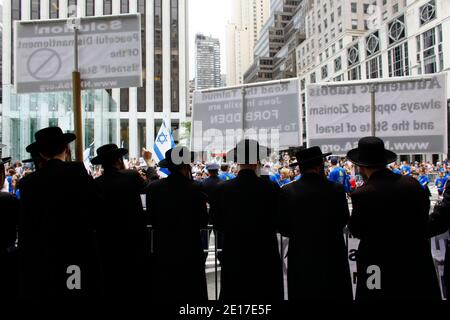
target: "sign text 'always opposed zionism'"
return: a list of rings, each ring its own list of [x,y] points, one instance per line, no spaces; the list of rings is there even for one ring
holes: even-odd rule
[[[343,155],[350,149],[355,147],[359,138],[371,135],[371,97],[370,90],[372,86],[375,90],[375,120],[376,135],[385,141],[386,147],[400,154],[447,153],[447,141],[446,76],[441,74],[421,79],[417,78],[401,79],[397,82],[393,81],[372,83],[342,83],[342,85],[310,85],[307,89],[307,129],[308,145],[320,145],[323,151]]]

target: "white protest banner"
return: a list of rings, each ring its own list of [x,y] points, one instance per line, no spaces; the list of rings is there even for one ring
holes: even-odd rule
[[[371,90],[375,90],[375,121],[376,135],[384,140],[387,148],[399,154],[436,154],[447,153],[447,114],[446,77],[444,73],[421,78],[415,78],[411,77],[386,81],[368,82],[353,82],[324,85],[308,85],[307,90],[306,110],[307,132],[307,146],[320,146],[324,152],[331,152],[337,155],[345,155],[347,151],[357,146],[358,140],[362,137],[371,135]]]
[[[296,79],[291,79],[274,82],[245,85],[245,107],[243,112],[242,105],[243,95],[241,87],[234,87],[200,91],[195,92],[194,97],[191,147],[192,151],[204,151],[225,152],[231,149],[242,137],[243,130],[246,138],[258,140],[263,145],[276,149],[285,149],[301,145],[301,123],[299,118],[300,110],[298,83]]]
[[[139,13],[120,15],[80,18],[78,42],[79,54],[79,69],[81,76],[81,89],[100,89],[142,86],[141,22]],[[46,92],[72,90],[72,74],[74,67],[74,31],[70,27],[67,19],[58,19],[54,20],[15,21],[15,56],[14,63],[16,93]]]

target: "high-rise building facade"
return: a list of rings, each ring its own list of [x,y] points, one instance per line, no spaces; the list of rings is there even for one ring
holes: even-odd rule
[[[233,15],[232,20],[228,23],[227,28],[227,85],[238,85],[243,83],[243,75],[253,61],[253,49],[260,35],[260,31],[270,15],[270,0],[248,0],[244,1],[238,0],[233,0]]]
[[[275,79],[288,78],[296,77],[296,57],[295,52],[296,48],[305,38],[305,17],[311,6],[311,0],[272,0],[271,5],[271,13],[269,18],[264,25],[254,48],[254,62],[249,67],[244,74],[244,83],[267,81]]]
[[[64,131],[73,130],[73,117],[71,92],[24,94],[14,94],[13,63],[13,21],[67,18],[69,14],[76,11],[79,16],[98,16],[116,14],[141,13],[142,32],[143,87],[135,88],[100,90],[86,90],[82,92],[84,143],[87,147],[93,144],[95,148],[106,143],[115,143],[129,149],[131,158],[138,157],[143,147],[151,147],[163,120],[174,130],[180,128],[182,122],[186,121],[188,101],[188,29],[187,10],[188,0],[23,0],[3,0],[3,98],[3,143],[9,145],[3,152],[18,160],[27,157],[24,147],[33,141],[35,132],[43,127],[59,125]]]
[[[206,36],[202,34],[197,34],[195,40],[195,81],[195,86],[196,90],[199,90],[211,88],[216,88],[221,86],[221,68],[220,45],[220,40],[210,36]]]
[[[340,1],[322,0],[315,0],[315,5],[309,12],[306,19],[307,39],[297,47],[297,73],[299,80],[304,113],[306,109],[305,100],[307,84],[343,81],[351,81],[377,79],[387,79],[406,76],[415,76],[440,72],[448,72],[450,65],[450,1],[434,0],[373,0],[367,1],[345,0]],[[420,155],[416,155],[415,160],[424,160]],[[433,160],[429,156],[427,160]]]

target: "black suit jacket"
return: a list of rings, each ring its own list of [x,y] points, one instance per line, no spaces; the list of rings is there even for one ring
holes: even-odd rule
[[[147,196],[147,209],[153,229],[153,269],[152,286],[154,295],[156,299],[180,301],[199,301],[208,299],[207,293],[205,269],[200,231],[206,228],[208,221],[208,216],[206,204],[206,195],[201,191],[201,186],[186,178],[176,173],[172,173],[167,178],[152,182],[148,187]]]
[[[19,227],[20,268],[20,297],[29,299],[84,297],[96,296],[99,291],[100,281],[97,246],[95,231],[101,199],[92,179],[87,173],[82,163],[70,163],[57,160],[49,160],[45,167],[21,180],[21,217]],[[67,272],[69,266],[78,266],[81,271],[81,290],[68,290],[67,279],[71,276]]]
[[[223,251],[221,261],[222,266],[221,299],[226,300],[261,301],[271,301],[283,299],[282,271],[276,232],[276,213],[279,188],[267,181],[257,176],[252,170],[241,170],[235,179],[224,182],[218,188],[212,199],[210,212],[214,227],[223,234]]]
[[[117,170],[107,171],[95,181],[105,200],[104,205],[101,211],[98,226],[98,235],[104,274],[105,294],[112,297],[127,296],[136,296],[141,298],[149,292],[148,275],[150,271],[147,264],[150,253],[150,244],[149,233],[146,226],[146,221],[142,205],[141,196],[144,192],[147,184],[137,171],[127,170]]]
[[[16,197],[8,193],[0,192],[0,296],[11,300],[15,298],[17,294],[17,251],[13,249],[16,241],[18,218],[19,220],[19,202]]]
[[[280,195],[279,224],[281,233],[289,238],[288,261],[288,292],[289,300],[314,299],[325,300],[329,299],[338,300],[353,300],[347,249],[344,240],[343,228],[347,225],[349,218],[349,211],[345,192],[342,186],[329,181],[323,176],[312,173],[304,173],[301,179],[283,187]]]
[[[440,299],[440,292],[431,254],[431,249],[428,238],[429,199],[425,191],[416,180],[410,177],[398,175],[385,168],[373,174],[365,185],[355,191],[352,195],[353,210],[349,225],[350,232],[360,240],[359,248],[357,257],[358,279],[356,298],[361,300],[366,299]],[[381,273],[381,290],[370,290],[366,284],[367,280],[371,273],[367,269],[371,266],[379,266]]]

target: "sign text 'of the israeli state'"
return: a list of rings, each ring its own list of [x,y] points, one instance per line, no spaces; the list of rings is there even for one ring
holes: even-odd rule
[[[82,89],[103,89],[142,86],[141,30],[140,16],[136,13],[123,15],[81,18],[79,26],[78,46],[79,54],[79,67]],[[35,21],[17,21],[15,25],[15,55],[14,64],[16,93],[44,92],[72,90],[72,74],[74,67],[74,32],[66,18],[57,20]]]

